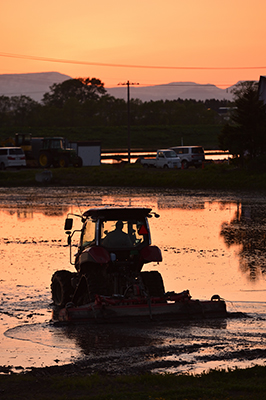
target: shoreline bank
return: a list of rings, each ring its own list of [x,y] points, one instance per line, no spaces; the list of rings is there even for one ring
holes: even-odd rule
[[[231,190],[266,191],[266,172],[256,172],[230,166],[226,164],[210,164],[201,169],[190,168],[185,170],[165,170],[152,168],[146,169],[137,164],[131,164],[121,163],[111,165],[105,164],[95,167],[69,168],[52,168],[48,170],[33,169],[7,170],[0,172],[0,187],[41,187],[52,186],[56,187],[71,186],[129,187],[134,188],[142,187],[151,188],[220,190]],[[48,173],[49,179],[41,181],[36,181],[36,175]]]

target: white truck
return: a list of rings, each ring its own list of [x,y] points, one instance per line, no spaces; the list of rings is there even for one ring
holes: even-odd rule
[[[174,150],[168,149],[159,149],[161,150],[157,150],[157,153],[156,158],[144,158],[140,160],[141,164],[145,167],[147,168],[152,167],[168,169],[169,168],[181,168],[181,163],[180,159],[177,155]]]

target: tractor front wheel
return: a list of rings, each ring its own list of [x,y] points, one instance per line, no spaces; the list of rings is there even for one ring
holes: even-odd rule
[[[67,157],[65,156],[61,156],[59,160],[59,165],[61,168],[65,168],[68,167],[69,163],[69,161]]]
[[[50,167],[52,162],[51,157],[51,155],[47,152],[44,152],[40,153],[38,161],[40,166],[41,167],[45,168],[49,168]]]

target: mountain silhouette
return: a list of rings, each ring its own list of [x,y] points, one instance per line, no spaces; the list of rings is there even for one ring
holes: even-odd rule
[[[226,89],[222,89],[210,84],[198,84],[194,82],[174,82],[166,84],[141,87],[143,86],[130,86],[130,98],[139,99],[143,101],[170,100],[175,100],[179,98],[184,99],[191,99],[204,101],[208,99],[227,100],[232,100],[233,96],[231,92],[233,86]],[[108,93],[117,98],[122,98],[126,100],[127,96],[127,86],[119,86],[121,87],[108,88]]]
[[[0,96],[17,96],[24,95],[30,97],[36,101],[40,101],[43,97],[44,93],[49,92],[50,88],[54,83],[60,83],[64,81],[72,78],[70,76],[66,75],[56,72],[45,72],[41,73],[37,73],[15,74],[0,74]]]
[[[194,82],[174,82],[170,83],[150,86],[130,86],[130,99],[139,99],[142,101],[151,101],[162,100],[191,99],[204,101],[208,99],[227,100],[232,100],[233,97],[231,91],[234,86],[224,89],[219,88],[211,84],[198,84]],[[58,84],[73,77],[56,72],[44,72],[42,73],[10,74],[4,74],[0,75],[0,96],[17,96],[24,95],[30,97],[34,100],[40,102],[44,94],[50,91],[50,87],[55,83]],[[122,98],[127,100],[127,86],[119,86],[106,88],[108,94],[117,98]]]

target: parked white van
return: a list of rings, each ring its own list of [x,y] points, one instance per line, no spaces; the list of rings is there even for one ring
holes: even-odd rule
[[[201,167],[205,159],[204,150],[201,146],[178,146],[176,147],[171,147],[171,149],[175,151],[177,155],[180,159],[182,166],[183,170],[189,167],[190,166],[194,166],[197,168]]]
[[[3,170],[10,167],[14,167],[18,168],[27,166],[26,165],[26,161],[25,154],[22,148],[18,147],[0,147],[0,169]]]

